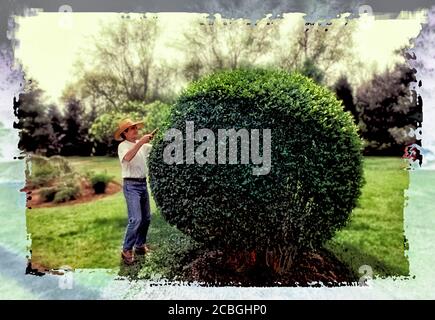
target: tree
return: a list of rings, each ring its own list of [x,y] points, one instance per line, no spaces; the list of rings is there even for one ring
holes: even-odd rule
[[[89,50],[88,55],[92,56],[92,66],[87,66],[83,59],[76,64],[78,80],[66,89],[69,93],[73,92],[77,98],[94,106],[99,111],[117,110],[120,105],[129,101],[151,102],[157,99],[164,99],[171,89],[170,83],[171,79],[170,69],[156,62],[154,54],[159,28],[157,20],[148,18],[144,19],[121,19],[115,23],[102,26],[99,36],[95,40],[93,48]]]
[[[50,148],[51,142],[50,137],[52,133],[52,127],[47,117],[46,110],[47,108],[43,100],[43,92],[35,81],[30,80],[26,88],[24,93],[19,94],[18,100],[14,98],[14,114],[18,119],[18,121],[14,122],[14,128],[19,129],[19,140],[18,147],[23,151],[45,155]]]
[[[123,119],[128,117],[126,114],[120,113],[115,111],[111,111],[103,114],[97,117],[90,129],[90,134],[95,143],[96,154],[101,155],[116,155],[117,142],[114,139],[113,134],[117,128],[118,123]]]
[[[333,88],[334,92],[335,92],[338,99],[342,101],[344,106],[344,110],[350,112],[352,115],[355,123],[358,124],[359,122],[359,112],[357,111],[353,96],[352,88],[349,82],[348,81],[346,76],[341,76],[336,83]]]
[[[88,136],[88,129],[86,125],[84,125],[85,114],[84,109],[79,101],[73,97],[69,97],[65,102],[66,104],[64,112],[65,132],[63,149],[62,150],[62,154],[67,156],[76,155],[87,156],[91,154],[91,150],[92,146],[91,142]]]
[[[300,70],[298,70],[300,73],[310,78],[316,82],[316,83],[321,84],[323,83],[325,76],[324,72],[310,59],[306,59],[303,64]]]
[[[188,81],[196,80],[202,76],[219,70],[228,69],[235,69],[244,66],[254,65],[258,63],[260,59],[270,51],[275,40],[278,39],[278,22],[273,23],[268,19],[259,20],[254,27],[245,19],[223,19],[218,13],[211,19],[207,22],[202,18],[198,19],[189,31],[183,33],[183,40],[174,46],[184,51],[186,56],[185,62],[182,68],[183,77]]]
[[[144,122],[144,128],[146,132],[150,132],[157,128],[161,128],[165,123],[168,119],[169,115],[170,115],[171,105],[163,103],[159,101],[154,102],[146,106],[147,113]]]
[[[47,151],[47,156],[58,155],[61,153],[65,136],[64,121],[63,117],[56,105],[50,105],[47,111],[47,120],[51,127],[50,134],[50,144]]]
[[[340,64],[347,63],[348,65],[357,63],[352,51],[353,43],[353,33],[358,22],[341,18],[332,20],[330,24],[314,23],[303,23],[302,20],[296,28],[290,31],[281,31],[280,39],[289,39],[286,41],[282,41],[275,54],[276,63],[280,68],[290,71],[299,71],[308,76],[312,74],[304,72],[309,65],[314,66],[324,74],[325,78],[321,78],[322,82],[331,83],[335,78],[334,70]],[[319,78],[314,77],[314,81],[318,82]]]
[[[381,74],[377,75],[369,82],[358,88],[356,96],[357,106],[360,112],[360,124],[362,137],[366,140],[365,154],[374,154],[403,155],[404,146],[414,139],[407,134],[411,128],[416,129],[421,113],[421,105],[413,94],[409,86],[411,83],[416,81],[416,70],[411,68],[405,64],[396,64],[392,70],[387,70]]]

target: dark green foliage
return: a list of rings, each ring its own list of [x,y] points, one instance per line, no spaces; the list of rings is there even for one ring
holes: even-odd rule
[[[415,71],[408,66],[403,64],[397,64],[393,70],[388,70],[381,74],[375,76],[370,82],[363,85],[358,89],[356,97],[357,103],[357,107],[360,112],[360,120],[361,134],[365,141],[365,154],[376,155],[403,155],[405,146],[414,142],[414,138],[408,137],[408,133],[411,128],[415,129],[422,120],[422,104],[413,94],[410,87],[411,83],[416,81]]]
[[[18,119],[14,124],[14,128],[19,129],[19,133],[20,139],[18,145],[19,149],[29,152],[45,155],[49,153],[50,145],[50,140],[53,130],[51,124],[48,120],[46,112],[46,105],[44,104],[43,91],[39,88],[37,83],[30,81],[25,92],[20,94],[18,100],[14,99],[14,114]]]
[[[100,194],[105,192],[108,183],[112,181],[113,181],[114,177],[107,174],[107,172],[96,173],[98,174],[91,173],[89,174],[91,183],[94,190],[96,194]]]
[[[359,113],[354,102],[352,90],[352,88],[350,84],[345,76],[341,76],[334,86],[333,90],[334,90],[336,94],[338,99],[342,101],[344,108],[344,110],[350,112],[352,115],[354,119],[355,124],[359,124]]]
[[[226,248],[263,251],[280,246],[305,247],[318,247],[333,236],[336,231],[345,225],[352,210],[356,205],[363,181],[362,172],[361,142],[350,114],[343,112],[343,107],[332,92],[300,74],[260,69],[241,69],[233,71],[225,71],[213,74],[193,83],[183,91],[171,112],[169,127],[185,131],[186,121],[194,121],[196,129],[205,128],[212,129],[217,136],[217,129],[271,129],[272,135],[271,151],[272,167],[269,174],[257,176],[252,174],[253,164],[213,165],[186,164],[168,165],[163,160],[163,151],[169,143],[163,140],[164,129],[155,139],[149,161],[151,188],[156,202],[166,220],[199,242]]]
[[[91,154],[93,143],[88,136],[89,129],[95,119],[95,110],[86,113],[79,100],[73,97],[67,98],[63,116],[56,105],[49,105],[45,102],[44,95],[44,91],[40,89],[37,83],[30,80],[26,87],[26,91],[20,95],[18,100],[14,98],[14,113],[18,120],[14,124],[14,128],[19,129],[20,140],[18,146],[23,151],[49,157],[55,155],[78,155],[87,156]]]
[[[65,133],[64,142],[62,150],[62,155],[68,156],[77,155],[86,156],[90,155],[93,144],[88,137],[89,125],[87,121],[85,121],[85,115],[83,107],[80,102],[80,101],[73,97],[69,97],[66,101],[64,120],[65,124]]]
[[[318,84],[322,84],[325,77],[325,75],[323,71],[316,65],[314,61],[310,59],[306,59],[303,64],[302,68],[298,71],[308,77]]]
[[[46,156],[51,156],[60,154],[62,149],[65,135],[65,131],[63,121],[63,117],[56,105],[52,105],[48,107],[47,116],[47,122],[51,125],[50,138],[50,142],[47,148],[48,148]]]

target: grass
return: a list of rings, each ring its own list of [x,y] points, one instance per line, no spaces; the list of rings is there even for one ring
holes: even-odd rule
[[[330,241],[326,245],[340,260],[349,265],[356,275],[361,265],[369,265],[378,276],[404,275],[408,274],[408,263],[404,253],[403,213],[404,197],[404,189],[408,187],[408,172],[403,170],[404,164],[400,158],[376,157],[365,157],[365,174],[366,182],[359,205],[353,212],[351,222]],[[27,227],[32,239],[32,260],[47,267],[55,268],[65,264],[75,268],[119,268],[119,253],[127,221],[125,203],[122,192],[120,193],[92,202],[60,207],[33,209],[27,211]],[[155,203],[152,199],[151,208],[153,213],[148,242],[156,249],[152,252],[158,258],[144,267],[146,274],[155,272],[159,273],[161,268],[165,268],[164,256],[168,250],[170,239],[183,239],[183,235],[173,227],[167,224],[156,209]],[[99,157],[85,158],[73,157],[69,159],[77,170],[83,172],[90,170],[97,172],[106,169],[108,174],[113,175],[117,181],[121,180],[118,158]]]
[[[404,190],[408,188],[409,182],[409,173],[403,169],[405,165],[402,159],[385,157],[365,157],[364,174],[366,181],[358,207],[354,209],[351,218],[351,222],[342,230],[326,245],[340,260],[351,266],[352,270],[357,274],[360,266],[367,265],[371,267],[374,274],[380,276],[407,275],[409,271],[409,265],[404,253],[404,227],[403,222],[404,200]]]
[[[55,268],[66,265],[76,268],[114,268],[119,267],[119,255],[127,221],[126,206],[123,194],[119,193],[91,202],[67,206],[27,210],[27,228],[32,240],[32,261],[49,268]],[[116,182],[121,182],[121,176],[118,158],[102,157],[70,157],[68,159],[76,170],[82,173],[89,171],[100,172],[106,170],[108,174],[114,176]],[[164,244],[171,235],[180,234],[178,230],[166,223],[156,209],[154,201],[151,197],[152,224],[148,236],[149,244],[156,247]]]
[[[86,171],[94,171],[95,173],[107,171],[107,175],[108,174],[115,177],[115,181],[121,183],[121,171],[119,162],[117,157],[107,157],[96,156],[92,157],[68,157],[68,160],[71,162],[75,169],[82,173],[86,173]]]

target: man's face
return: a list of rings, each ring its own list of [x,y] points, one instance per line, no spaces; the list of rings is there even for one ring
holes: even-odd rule
[[[136,140],[138,137],[138,128],[135,126],[130,126],[125,132],[124,130],[124,134],[127,140]]]

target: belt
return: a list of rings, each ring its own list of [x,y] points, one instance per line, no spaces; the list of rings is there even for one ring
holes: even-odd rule
[[[126,181],[132,181],[141,182],[145,182],[147,181],[146,178],[123,178],[125,182]]]

